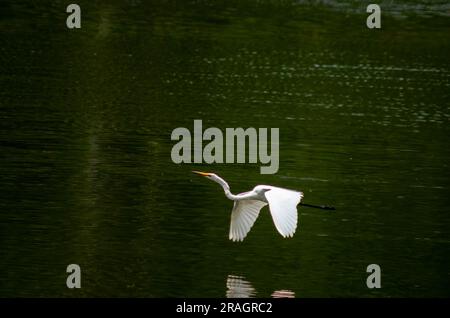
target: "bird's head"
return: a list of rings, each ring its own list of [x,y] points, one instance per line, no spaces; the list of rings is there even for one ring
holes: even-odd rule
[[[194,173],[207,178],[219,184],[225,189],[229,191],[229,186],[227,183],[227,182],[217,175],[213,173],[202,172],[198,171],[193,171],[193,173]]]
[[[196,171],[192,171],[192,172],[201,176],[203,176],[211,180],[217,180],[218,176],[216,174],[212,173]]]

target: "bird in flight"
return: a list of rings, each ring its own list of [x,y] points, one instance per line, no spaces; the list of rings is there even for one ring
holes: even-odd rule
[[[197,171],[192,171],[195,173],[218,183],[223,187],[226,197],[234,202],[231,217],[229,239],[233,241],[243,241],[252,227],[258,216],[260,211],[264,206],[269,205],[269,207],[274,224],[279,233],[285,238],[293,236],[297,227],[298,219],[297,206],[303,197],[303,193],[301,192],[268,185],[257,185],[253,190],[235,195],[231,193],[230,188],[227,182],[216,174]],[[333,209],[335,208],[324,206],[318,206],[306,204],[300,204],[306,206],[325,209]]]

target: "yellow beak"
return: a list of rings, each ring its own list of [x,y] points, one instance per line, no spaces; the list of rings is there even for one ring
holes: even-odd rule
[[[211,175],[211,173],[207,173],[198,171],[191,171],[194,173],[198,174],[202,176],[207,176]]]

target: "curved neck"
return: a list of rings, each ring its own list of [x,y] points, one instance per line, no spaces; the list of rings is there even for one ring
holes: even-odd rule
[[[231,193],[230,188],[227,182],[223,179],[216,175],[212,180],[218,183],[223,187],[225,194],[227,198],[234,201],[238,199],[238,196],[235,195]]]

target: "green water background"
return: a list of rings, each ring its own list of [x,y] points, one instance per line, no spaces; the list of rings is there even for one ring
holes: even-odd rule
[[[450,297],[450,290],[449,127],[450,111],[450,6],[447,1],[382,1],[382,30],[369,30],[366,26],[366,1],[166,1],[154,2],[134,1],[77,1],[82,10],[82,29],[66,29],[65,1],[9,1],[0,3],[0,297],[224,297],[237,283],[252,296],[269,297],[274,291],[285,290],[297,297]],[[175,165],[170,158],[172,130],[178,127],[193,129],[193,119],[202,119],[204,127],[280,127],[280,169],[276,175],[260,175],[259,164]],[[243,244],[228,241],[229,218],[232,205],[218,185],[193,175],[191,169],[215,171],[227,180],[235,193],[247,191],[257,184],[269,184],[304,191],[305,202],[334,205],[336,212],[299,208],[299,229],[293,239],[281,239],[265,209]],[[66,265],[74,263],[82,266],[82,289],[66,289]],[[367,264],[378,263],[382,270],[382,289],[373,290],[366,288]]]

